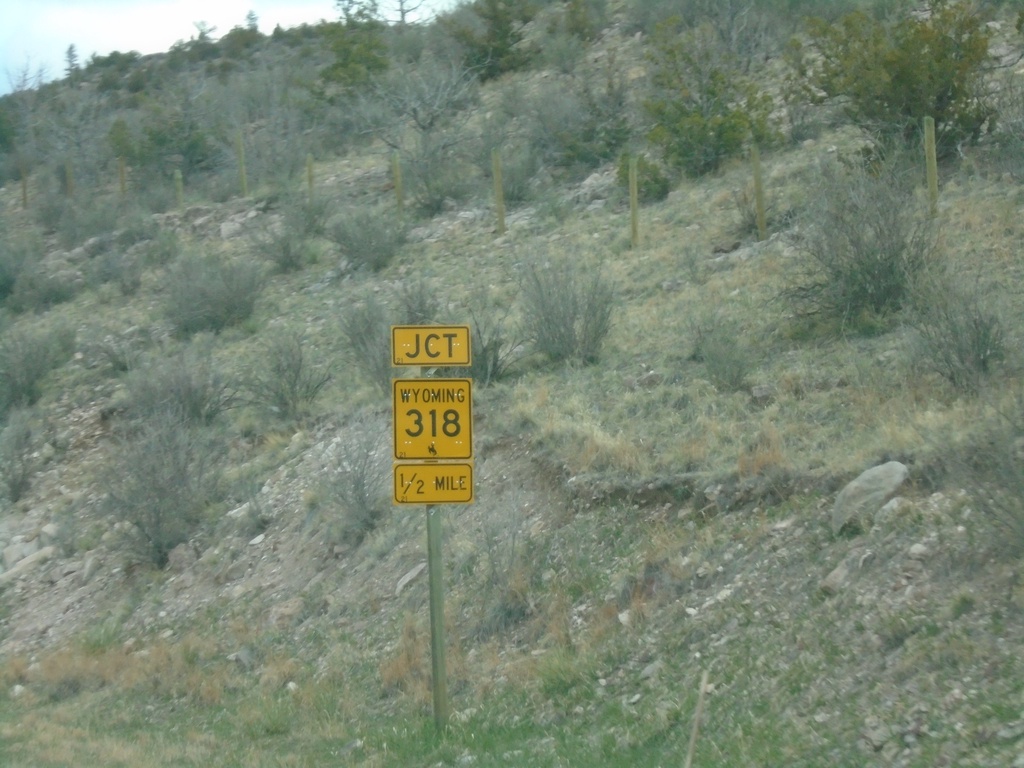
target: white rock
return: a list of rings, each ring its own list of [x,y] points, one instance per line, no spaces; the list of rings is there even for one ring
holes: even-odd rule
[[[872,517],[896,492],[909,475],[909,471],[903,463],[891,461],[867,470],[847,485],[836,498],[831,517],[831,526],[833,535],[837,535],[846,526],[851,523],[857,523],[860,517]]]
[[[395,597],[398,597],[405,588],[411,582],[425,570],[427,566],[426,562],[422,562],[416,566],[400,578],[396,586],[395,593]]]
[[[931,554],[929,549],[924,543],[916,543],[911,545],[908,551],[909,558],[920,560],[926,559]]]

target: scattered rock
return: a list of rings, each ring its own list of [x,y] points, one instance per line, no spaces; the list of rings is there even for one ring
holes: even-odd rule
[[[924,543],[916,543],[911,545],[908,551],[909,557],[916,560],[923,560],[930,556],[931,552],[929,548]]]
[[[167,568],[170,572],[177,573],[182,573],[198,560],[193,549],[187,542],[183,542],[172,549],[168,554]]]
[[[427,566],[426,562],[421,562],[416,566],[401,577],[396,586],[395,593],[395,597],[398,597],[409,583],[413,581],[416,577],[423,573]]]
[[[649,664],[641,671],[640,675],[641,679],[656,679],[660,674],[664,667],[663,662],[659,660]]]
[[[236,663],[246,671],[250,671],[254,668],[255,660],[253,653],[248,647],[244,646],[237,651],[229,655],[227,659]]]
[[[220,238],[226,240],[242,235],[243,227],[241,223],[234,221],[225,221],[220,226]]]
[[[729,254],[739,249],[742,244],[738,239],[727,243],[722,243],[715,245],[712,249],[712,254]]]
[[[576,203],[591,203],[599,199],[607,199],[615,185],[615,170],[597,171],[586,178],[579,186],[573,196]]]
[[[909,475],[909,471],[905,465],[896,461],[891,461],[865,471],[843,489],[837,497],[831,515],[831,527],[834,537],[847,527],[863,530],[864,526],[863,518],[872,517],[896,492]]]
[[[762,407],[766,407],[774,401],[776,390],[772,385],[755,385],[751,391],[751,401],[755,406]]]
[[[819,588],[823,593],[829,596],[835,595],[845,586],[848,581],[850,573],[849,568],[845,560],[834,568],[820,583]]]
[[[80,582],[83,586],[89,582],[98,570],[100,563],[99,558],[93,554],[87,554],[84,560],[82,568],[79,574]]]
[[[56,548],[52,546],[47,546],[22,559],[12,568],[0,575],[0,587],[5,586],[12,581],[27,573],[37,566],[49,560],[56,552]]]
[[[861,734],[863,740],[868,747],[873,751],[880,751],[892,737],[892,729],[888,726],[878,722],[877,718],[868,718],[865,724],[865,728]]]
[[[280,629],[284,629],[294,625],[298,621],[304,610],[304,600],[300,597],[295,597],[277,604],[270,609],[268,616],[268,623],[273,627]]]

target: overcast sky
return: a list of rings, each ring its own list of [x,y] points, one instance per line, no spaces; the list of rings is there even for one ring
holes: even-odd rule
[[[74,44],[80,61],[83,65],[94,52],[104,56],[115,50],[125,52],[134,50],[144,54],[166,51],[176,42],[190,39],[196,35],[196,23],[201,22],[216,28],[214,36],[219,37],[234,27],[244,25],[246,14],[251,10],[257,14],[260,31],[269,34],[278,23],[285,28],[324,19],[333,20],[339,16],[334,0],[0,0],[0,94],[11,91],[11,83],[27,67],[33,75],[42,67],[48,80],[63,76],[65,53],[69,45]],[[457,0],[424,0],[424,8],[442,9],[454,5]],[[394,0],[385,0],[380,4],[386,9]]]

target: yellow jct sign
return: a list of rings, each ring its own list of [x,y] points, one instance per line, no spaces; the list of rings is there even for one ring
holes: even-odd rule
[[[393,364],[397,366],[468,366],[471,360],[470,347],[470,332],[468,326],[392,326],[392,350]]]
[[[395,379],[393,383],[394,458],[402,460],[472,459],[472,400],[470,379]]]
[[[468,463],[441,463],[435,464],[413,463],[394,465],[394,503],[399,504],[438,504],[469,503],[473,502],[473,465]]]

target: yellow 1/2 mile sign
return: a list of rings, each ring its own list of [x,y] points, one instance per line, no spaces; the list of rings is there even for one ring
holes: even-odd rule
[[[469,463],[406,463],[394,465],[394,500],[396,504],[436,504],[469,503],[473,502],[473,465]]]

